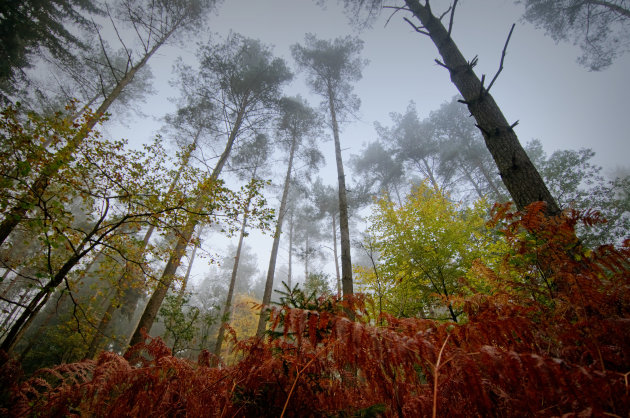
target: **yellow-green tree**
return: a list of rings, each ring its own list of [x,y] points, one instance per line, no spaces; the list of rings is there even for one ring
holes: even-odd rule
[[[415,187],[402,205],[397,205],[387,198],[382,198],[376,202],[375,208],[368,220],[369,226],[363,245],[371,261],[371,265],[354,268],[363,289],[375,297],[376,309],[400,316],[416,316],[446,318],[456,321],[461,313],[454,308],[451,298],[464,292],[461,278],[465,277],[477,258],[490,265],[498,258],[493,254],[500,254],[500,245],[485,226],[486,204],[481,200],[472,207],[464,207],[460,204],[450,201],[448,197],[422,183]],[[476,287],[484,284],[472,282]]]
[[[238,340],[249,338],[255,335],[260,315],[260,309],[256,307],[260,305],[261,301],[247,294],[237,294],[234,299],[232,315],[231,320],[229,324]],[[234,344],[224,344],[222,348],[220,358],[227,364],[234,364],[239,358],[239,353],[234,351]]]

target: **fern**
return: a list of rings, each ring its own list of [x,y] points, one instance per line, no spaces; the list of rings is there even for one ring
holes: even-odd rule
[[[592,223],[598,220],[591,214],[570,213],[555,219],[545,218],[542,205],[534,204],[523,213],[512,212],[507,205],[496,206],[491,224],[504,235],[512,250],[495,271],[476,263],[474,273],[492,285],[490,293],[472,293],[452,301],[465,313],[466,321],[456,323],[383,315],[381,327],[366,313],[364,296],[341,301],[333,297],[316,299],[288,287],[283,294],[283,304],[274,308],[270,316],[271,331],[265,338],[237,341],[235,348],[243,357],[235,366],[212,367],[209,354],[201,354],[198,363],[173,357],[160,338],[152,339],[134,348],[134,356],[127,359],[104,351],[95,363],[87,361],[45,370],[14,388],[10,407],[5,410],[17,415],[59,416],[63,415],[114,416],[347,416],[628,416],[630,409],[628,378],[630,370],[630,241],[620,247],[606,246],[591,250],[581,246],[573,231],[578,222]]]

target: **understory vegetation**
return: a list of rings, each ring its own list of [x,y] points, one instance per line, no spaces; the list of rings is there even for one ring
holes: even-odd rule
[[[21,383],[18,364],[6,361],[1,374],[12,383],[4,394],[5,414],[41,416],[180,416],[489,416],[626,416],[630,410],[627,364],[630,360],[630,289],[628,285],[630,241],[617,248],[609,244],[591,250],[583,247],[573,232],[577,223],[588,225],[599,222],[596,216],[574,212],[558,218],[546,217],[543,203],[531,205],[522,213],[512,211],[509,204],[495,206],[489,226],[506,239],[507,251],[493,268],[480,262],[473,263],[472,274],[459,280],[466,293],[447,300],[463,313],[459,323],[376,313],[373,299],[363,293],[342,301],[333,296],[310,297],[294,287],[283,292],[280,304],[272,310],[266,337],[239,340],[233,348],[239,359],[234,364],[213,366],[214,357],[204,350],[196,362],[174,356],[160,338],[149,338],[123,356],[103,351],[98,358],[41,370]]]

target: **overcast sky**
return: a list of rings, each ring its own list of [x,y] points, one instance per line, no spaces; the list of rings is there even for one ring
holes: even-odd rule
[[[493,89],[493,95],[509,121],[521,120],[516,130],[522,143],[538,137],[548,152],[558,149],[592,147],[597,154],[597,161],[605,166],[627,165],[630,145],[626,123],[630,115],[626,98],[630,97],[630,57],[624,56],[604,72],[590,72],[575,62],[580,50],[567,43],[556,44],[541,31],[520,20],[523,8],[510,0],[464,0],[459,2],[452,36],[468,60],[480,56],[476,72],[491,77],[497,70],[502,49],[511,24],[517,25],[509,46],[504,69]],[[227,0],[208,23],[208,29],[224,36],[231,31],[255,38],[274,46],[275,53],[293,64],[289,50],[290,45],[303,41],[305,33],[310,32],[325,40],[354,33],[366,41],[363,54],[370,62],[355,90],[362,102],[359,121],[345,125],[342,140],[347,153],[357,153],[363,142],[375,139],[373,121],[388,123],[390,111],[403,112],[410,100],[414,100],[421,118],[457,93],[446,70],[436,65],[437,51],[429,39],[414,32],[399,13],[384,27],[389,12],[385,11],[372,28],[357,32],[333,0],[324,11],[311,0]],[[164,92],[165,80],[169,79],[173,54],[187,53],[192,57],[196,48],[194,42],[189,42],[183,47],[167,49],[152,64],[157,92]],[[158,117],[171,106],[159,96],[150,100],[153,105],[144,111]],[[299,77],[288,89],[288,93],[309,94]],[[433,8],[445,7],[450,2],[433,0]],[[310,95],[313,106],[319,99]]]
[[[596,162],[608,169],[629,165],[630,143],[627,124],[630,117],[627,101],[630,96],[630,57],[624,56],[603,72],[590,72],[575,62],[580,50],[567,43],[556,44],[541,31],[520,20],[523,8],[510,0],[464,0],[459,2],[454,24],[453,38],[468,61],[478,54],[479,63],[475,70],[478,75],[485,74],[491,79],[498,67],[502,49],[512,22],[517,24],[509,46],[504,69],[491,92],[510,123],[520,120],[516,130],[522,144],[537,137],[549,155],[557,149],[592,148],[596,153]],[[423,118],[457,94],[446,70],[435,64],[434,59],[438,57],[436,48],[428,38],[416,33],[402,19],[403,13],[394,16],[386,27],[384,23],[389,14],[386,10],[372,28],[359,31],[350,25],[340,8],[331,0],[324,10],[309,0],[227,0],[193,39],[206,40],[205,30],[225,36],[231,31],[255,38],[274,46],[275,54],[286,59],[290,66],[294,67],[289,50],[291,44],[303,42],[305,33],[310,32],[325,40],[354,33],[366,41],[362,56],[370,61],[355,89],[362,102],[358,120],[343,125],[341,138],[344,161],[361,150],[363,144],[377,138],[372,124],[376,121],[389,125],[389,112],[403,112],[412,99],[416,104],[419,116]],[[196,46],[193,40],[184,45],[163,49],[151,64],[157,94],[149,99],[142,109],[151,118],[112,129],[112,134],[145,143],[159,129],[161,122],[152,120],[174,110],[172,100],[167,99],[178,94],[168,87],[173,60],[178,54],[193,59]],[[285,90],[289,94],[302,94],[316,107],[319,97],[310,95],[300,76]],[[321,144],[330,168],[322,172],[334,173],[333,142]],[[259,266],[265,270],[271,239],[267,237],[268,245],[259,250]],[[433,0],[433,10],[445,9],[450,2]],[[333,183],[335,174],[323,176]],[[352,183],[351,173],[348,169],[346,173]]]

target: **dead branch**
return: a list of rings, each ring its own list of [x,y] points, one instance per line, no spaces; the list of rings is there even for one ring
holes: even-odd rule
[[[425,30],[423,30],[424,28],[424,26],[417,26],[406,17],[402,18],[410,25],[412,26],[415,31],[424,35],[429,36],[430,36],[429,32]]]
[[[452,71],[452,69],[438,59],[433,60],[440,66],[446,69],[450,72]]]
[[[499,68],[491,82],[485,92],[489,92],[499,75],[502,72],[504,63],[504,59],[506,55],[506,51],[515,26],[515,24],[513,24],[511,28],[507,38],[503,49],[501,58]]]
[[[453,5],[449,6],[447,10],[440,15],[439,19],[441,22],[446,15],[447,14],[452,10],[452,6]]]
[[[385,22],[384,27],[386,27],[397,12],[401,11],[402,10],[409,11],[411,10],[406,7],[388,6],[383,6],[384,10],[386,8],[394,9],[394,10]]]
[[[449,37],[451,36],[453,24],[455,10],[458,2],[458,0],[454,0],[452,6],[452,10],[451,10],[449,23],[448,32]]]

